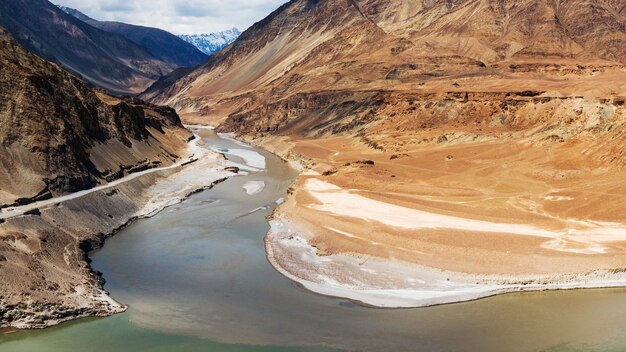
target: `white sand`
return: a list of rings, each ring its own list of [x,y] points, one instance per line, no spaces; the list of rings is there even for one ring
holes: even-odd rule
[[[246,164],[247,165],[257,169],[263,170],[266,166],[266,161],[264,156],[257,152],[253,150],[245,149],[230,149],[224,154],[229,154],[237,156],[243,159]]]
[[[224,148],[212,147],[212,150],[218,153],[222,153],[226,155],[231,155],[236,156],[243,159],[244,164],[241,164],[230,161],[230,163],[234,166],[240,167],[242,169],[248,169],[251,171],[260,171],[265,169],[266,165],[266,161],[264,156],[254,150],[234,148],[232,149],[228,148]]]
[[[188,129],[203,130],[214,130],[215,128],[215,127],[208,125],[184,125],[184,127]]]
[[[262,192],[265,187],[265,182],[263,181],[248,181],[242,186],[248,195],[254,195],[259,193]]]
[[[346,298],[379,307],[419,307],[472,300],[509,292],[618,287],[626,287],[626,271],[599,270],[588,274],[555,275],[485,276],[449,272],[391,260],[385,260],[367,256],[343,255],[317,256],[317,250],[307,242],[315,235],[310,230],[277,214],[270,222],[271,228],[265,240],[268,258],[274,267],[286,276],[314,292],[330,296]],[[543,246],[552,250],[587,254],[591,254],[607,251],[600,243],[625,240],[626,228],[623,224],[562,219],[569,229],[561,232],[529,225],[496,223],[426,212],[371,199],[317,179],[308,179],[303,187],[318,201],[311,208],[341,216],[353,217],[405,229],[451,229],[532,236],[548,239]],[[359,233],[350,233],[333,227],[323,226],[339,236],[359,238]],[[569,246],[570,240],[585,244],[584,248]]]
[[[310,169],[303,172],[300,174],[303,176],[320,176],[322,175],[318,172],[311,169]]]
[[[135,216],[142,217],[151,217],[166,207],[182,202],[191,192],[212,186],[217,181],[233,175],[223,169],[227,163],[216,154],[207,149],[202,148],[197,154],[199,158],[198,161],[183,168],[178,172],[167,177],[161,179],[154,185],[147,189],[146,193],[151,196],[145,207]]]
[[[244,147],[249,148],[252,147],[248,144],[239,140],[235,139],[236,135],[237,134],[231,133],[217,133],[217,135],[221,138],[228,140],[238,145]]]
[[[390,226],[406,229],[451,229],[465,231],[511,234],[547,238],[552,240],[545,243],[544,247],[549,249],[587,254],[605,253],[608,249],[600,244],[617,241],[626,241],[626,226],[622,224],[592,222],[566,219],[562,219],[563,227],[567,230],[559,231],[547,230],[531,225],[499,223],[464,218],[421,211],[371,199],[341,188],[321,180],[312,178],[307,180],[304,187],[320,204],[311,205],[310,208],[342,216],[357,218],[381,223]],[[569,249],[564,241],[571,241],[577,243],[576,249]],[[554,241],[556,238],[563,241]],[[581,243],[585,248],[580,248]]]
[[[403,307],[419,307],[473,300],[509,292],[553,290],[584,288],[619,287],[626,286],[626,273],[622,272],[599,271],[585,275],[564,275],[555,277],[541,276],[527,277],[475,276],[448,272],[402,263],[371,258],[360,258],[345,255],[317,256],[316,249],[309,245],[306,238],[312,236],[295,224],[277,216],[270,224],[271,229],[266,238],[266,247],[269,260],[278,271],[312,291],[324,295],[346,298],[373,306],[394,308]]]
[[[327,226],[324,226],[324,228],[325,228],[332,231],[343,235],[350,238],[358,238],[358,237],[352,234],[335,228]]]

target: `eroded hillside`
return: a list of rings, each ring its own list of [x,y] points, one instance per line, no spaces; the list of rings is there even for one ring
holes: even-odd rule
[[[210,186],[229,174],[219,168],[220,158],[197,145],[173,109],[149,104],[135,98],[113,98],[102,91],[89,89],[84,82],[28,51],[13,40],[8,32],[0,28],[0,283],[0,328],[11,327],[27,328],[44,327],[80,317],[111,315],[126,308],[109,297],[102,287],[104,280],[89,267],[88,252],[102,245],[105,239],[137,218],[150,215],[195,191]],[[190,169],[201,170],[181,180],[175,176]]]
[[[175,63],[151,54],[148,49],[120,35],[96,28],[66,13],[47,0],[11,0],[0,2],[0,25],[10,32],[18,42],[30,51],[47,60],[54,62],[93,85],[117,94],[135,94],[142,91],[160,77],[172,71],[178,67]]]
[[[572,0],[559,5],[546,1],[431,1],[408,3],[401,1],[367,1],[355,2],[334,0],[320,2],[292,1],[244,33],[239,40],[196,70],[168,88],[145,95],[155,101],[170,104],[186,112],[219,120],[235,114],[240,116],[261,106],[280,103],[300,94],[336,93],[361,91],[438,93],[457,92],[518,92],[530,90],[552,97],[579,95],[591,98],[602,98],[625,95],[624,80],[625,39],[623,6],[614,1],[593,2]]]
[[[13,41],[8,33],[2,29],[0,36],[0,145],[2,151],[0,155],[0,207],[24,204],[35,200],[84,189],[124,176],[130,172],[162,165],[168,165],[176,161],[178,150],[184,147],[191,134],[183,128],[174,110],[147,104],[139,100],[113,98],[102,92],[91,90],[80,80],[30,53]]]
[[[188,122],[218,125],[221,131],[236,132],[304,166],[305,170],[293,189],[293,196],[280,209],[266,242],[271,260],[284,274],[318,292],[362,298],[364,288],[385,289],[438,291],[437,282],[422,285],[406,281],[402,274],[417,271],[414,265],[401,272],[389,271],[387,279],[374,273],[382,264],[367,265],[369,258],[415,264],[429,272],[443,270],[441,280],[454,277],[480,291],[482,282],[503,284],[504,290],[546,286],[611,280],[624,271],[626,220],[619,206],[624,194],[624,129],[626,122],[626,7],[622,1],[472,0],[378,1],[318,1],[294,0],[245,32],[237,41],[196,70],[146,97],[178,108]],[[302,257],[314,260],[303,264]]]

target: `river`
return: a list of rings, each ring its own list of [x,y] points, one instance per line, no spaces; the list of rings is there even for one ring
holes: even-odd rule
[[[212,131],[201,131],[207,147],[221,148],[232,161],[244,164],[245,160],[227,152],[232,149],[254,150],[266,157],[266,170],[232,178],[150,218],[139,221],[107,241],[105,247],[91,254],[94,268],[104,273],[106,288],[116,300],[129,305],[128,312],[107,318],[89,318],[38,331],[26,331],[0,336],[0,352],[133,351],[319,351],[342,350],[375,351],[478,351],[482,352],[573,351],[626,351],[626,289],[524,293],[503,295],[473,302],[418,309],[376,309],[361,307],[343,299],[324,297],[305,291],[275,271],[265,258],[263,237],[269,227],[266,219],[297,174],[275,155],[216,136]],[[247,194],[243,185],[255,185],[257,191],[261,184],[265,186],[259,193]]]

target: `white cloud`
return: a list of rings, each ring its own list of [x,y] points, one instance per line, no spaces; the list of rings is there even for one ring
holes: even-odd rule
[[[116,21],[146,26],[161,28],[176,34],[190,34],[207,33],[224,30],[234,27],[244,30],[254,23],[261,20],[288,0],[52,0],[54,3],[69,7],[74,8],[97,20]]]

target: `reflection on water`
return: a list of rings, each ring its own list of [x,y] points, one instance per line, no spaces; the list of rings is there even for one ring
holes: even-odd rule
[[[273,270],[265,258],[262,239],[268,227],[265,217],[269,215],[295,175],[281,160],[262,151],[266,158],[269,171],[232,178],[211,190],[196,195],[184,203],[165,210],[154,218],[142,220],[109,240],[104,248],[93,255],[93,266],[105,274],[108,289],[117,300],[129,304],[129,312],[109,318],[81,320],[43,331],[30,331],[0,337],[0,351],[319,351],[327,348],[372,351],[626,351],[626,289],[513,294],[473,302],[421,309],[386,310],[363,308],[345,300],[323,297],[302,290]],[[248,196],[242,186],[249,181],[264,181],[266,186],[261,193]],[[241,146],[203,132],[212,146],[226,149]]]

